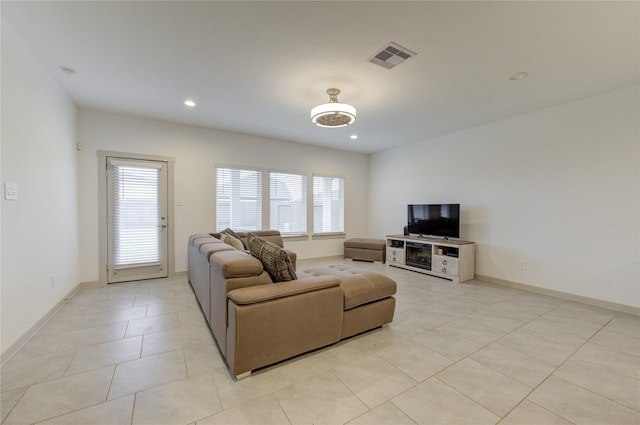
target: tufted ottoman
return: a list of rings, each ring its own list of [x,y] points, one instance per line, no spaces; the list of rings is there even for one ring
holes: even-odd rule
[[[367,261],[379,261],[384,263],[386,258],[386,240],[363,238],[353,238],[344,241],[344,258],[350,258],[354,260]]]
[[[347,265],[337,264],[333,265],[311,267],[297,272],[298,278],[314,276],[322,276],[331,275],[340,279],[343,292],[343,306],[344,310],[341,339],[367,331],[391,322],[393,319],[395,307],[395,300],[393,296],[396,292],[397,288],[396,282],[385,275]]]

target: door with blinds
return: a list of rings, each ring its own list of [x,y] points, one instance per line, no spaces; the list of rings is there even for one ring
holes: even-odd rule
[[[168,277],[167,249],[168,243],[168,196],[167,163],[162,161],[134,160],[111,157],[107,157],[107,229],[108,239],[107,262],[108,282],[113,283],[144,279]]]

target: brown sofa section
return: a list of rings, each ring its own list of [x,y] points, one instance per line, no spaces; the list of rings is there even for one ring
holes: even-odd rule
[[[308,278],[270,285],[243,288],[229,292],[229,328],[227,334],[227,359],[230,369],[236,374],[242,373],[264,366],[340,341],[342,321],[342,292],[339,279],[328,276]]]
[[[299,272],[296,280],[274,284],[260,260],[243,251],[236,250],[210,234],[200,234],[189,237],[189,280],[220,350],[234,376],[242,375],[253,370],[335,343],[342,339],[392,322],[395,304],[396,283],[383,275],[343,265],[309,268]],[[274,231],[263,231],[275,240]]]
[[[188,274],[189,280],[207,321],[210,322],[210,273],[209,260],[212,253],[225,250],[233,250],[233,248],[208,234],[196,234],[189,237],[188,252]]]

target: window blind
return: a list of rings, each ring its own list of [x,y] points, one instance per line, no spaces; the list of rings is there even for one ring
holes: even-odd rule
[[[313,230],[314,234],[329,233],[344,233],[344,178],[319,176],[313,176]]]
[[[216,178],[216,230],[220,231],[229,228],[246,231],[262,229],[262,201],[261,190],[262,172],[257,170],[217,167]]]
[[[110,207],[113,241],[113,267],[128,267],[138,265],[160,264],[160,223],[159,216],[160,166],[132,164],[110,160],[110,194],[111,200]]]
[[[302,174],[297,174],[278,172],[270,172],[270,227],[280,231],[282,235],[307,234],[307,176]]]

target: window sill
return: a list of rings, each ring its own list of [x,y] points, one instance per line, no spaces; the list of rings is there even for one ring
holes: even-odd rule
[[[321,240],[328,239],[345,239],[346,235],[345,233],[341,232],[336,232],[334,233],[322,233],[312,234],[312,239],[317,239]]]
[[[306,234],[294,234],[288,235],[280,234],[283,239],[283,240],[290,241],[297,241],[308,240],[309,238],[310,237]]]

